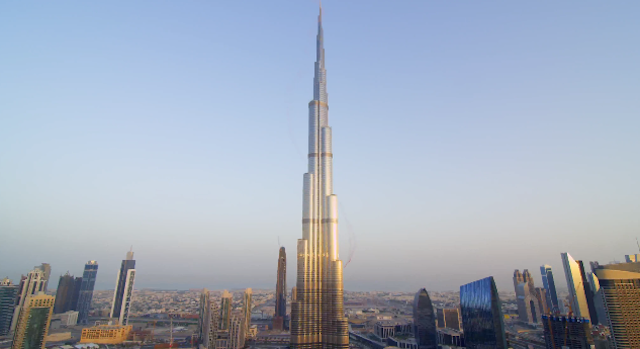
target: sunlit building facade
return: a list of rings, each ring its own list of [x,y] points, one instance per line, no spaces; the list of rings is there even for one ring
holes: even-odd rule
[[[82,330],[80,343],[110,344],[121,344],[128,339],[132,329],[132,325],[100,325],[93,327],[85,328]]]
[[[436,324],[436,317],[431,300],[426,289],[422,288],[416,294],[414,298],[413,308],[414,336],[418,345],[418,349],[437,349],[438,339]]]
[[[120,270],[117,277],[115,290],[110,314],[110,318],[117,320],[119,325],[127,325],[132,298],[136,273],[134,255],[133,251],[128,251],[126,257],[126,259],[122,261]]]
[[[24,307],[25,303],[29,297],[45,291],[47,279],[45,279],[45,273],[40,267],[36,267],[25,276],[22,276],[20,282],[18,289],[18,293],[11,326],[9,333],[14,332],[21,312]]]
[[[640,348],[640,263],[636,262],[626,263],[603,265],[599,266],[595,271],[597,277],[599,281],[600,290],[603,294],[607,317],[606,321],[610,328],[613,343],[616,348]]]
[[[46,344],[45,337],[47,336],[50,322],[53,312],[55,297],[44,294],[44,291],[34,295],[29,295],[25,300],[17,320],[13,337],[12,349],[44,349]]]
[[[308,172],[304,175],[303,186],[303,235],[297,244],[297,276],[295,301],[291,304],[290,345],[291,349],[348,349],[349,345],[348,324],[343,309],[343,290],[342,263],[338,255],[338,209],[337,196],[333,194],[332,173],[333,166],[332,135],[328,120],[328,103],[322,21],[322,12],[320,11],[316,44],[316,55],[313,99],[309,104],[309,139]]]
[[[583,269],[579,263],[568,253],[562,253],[561,257],[566,278],[569,295],[569,299],[573,316],[586,318],[590,320],[589,312],[589,308],[585,291],[584,284],[587,280],[583,280]]]
[[[489,277],[464,285],[460,287],[460,302],[461,314],[464,331],[464,339],[466,348],[471,349],[507,349],[503,316],[500,301],[495,283],[493,277]]]

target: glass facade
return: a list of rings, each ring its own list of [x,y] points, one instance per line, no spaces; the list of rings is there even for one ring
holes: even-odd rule
[[[78,316],[78,323],[83,324],[88,324],[88,316],[91,305],[93,293],[97,275],[98,265],[96,261],[89,261],[85,266],[80,289],[80,293],[77,306]]]
[[[413,313],[414,325],[414,335],[419,349],[437,349],[437,339],[436,318],[431,300],[426,290],[424,288],[419,290],[414,299]]]
[[[553,274],[551,266],[547,265],[540,266],[542,277],[543,285],[546,290],[547,294],[547,304],[549,308],[555,310],[559,309],[557,296]]]
[[[466,348],[471,349],[507,349],[504,327],[503,316],[496,286],[493,277],[489,277],[464,285],[460,287],[460,302]]]
[[[0,285],[0,336],[4,336],[8,335],[11,325],[13,317],[14,308],[16,304],[17,297],[18,291],[18,286],[12,285],[6,284],[8,285]]]

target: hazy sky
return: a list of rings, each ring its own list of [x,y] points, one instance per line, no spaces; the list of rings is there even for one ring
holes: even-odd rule
[[[275,288],[279,240],[289,253],[288,288],[295,285],[295,243],[301,235],[302,174],[306,171],[307,102],[311,101],[317,8],[314,0],[226,1],[1,2],[0,16],[0,275],[15,279],[41,262],[52,263],[54,287],[60,274],[68,270],[79,276],[87,259],[99,261],[98,288],[113,288],[118,267],[132,244],[138,263],[137,288]],[[539,265],[552,264],[559,287],[566,287],[559,253],[568,251],[578,260],[608,262],[638,251],[635,238],[640,235],[640,20],[640,1],[405,1],[325,0],[324,14],[330,114],[334,137],[335,191],[340,201],[341,256],[346,262],[352,249],[356,249],[343,277],[346,290],[447,290],[489,275],[496,277],[500,290],[511,290],[512,269],[530,268],[540,284]]]

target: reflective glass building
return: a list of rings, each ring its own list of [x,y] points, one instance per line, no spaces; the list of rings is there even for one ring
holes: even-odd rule
[[[413,312],[414,328],[414,335],[419,349],[437,349],[437,339],[436,318],[431,300],[426,290],[423,288],[416,293],[414,300]]]
[[[83,274],[79,297],[76,310],[79,312],[78,321],[81,324],[88,324],[88,316],[91,305],[94,288],[98,270],[98,263],[92,260],[86,263]]]
[[[493,277],[489,277],[464,285],[460,287],[460,299],[461,313],[463,324],[466,348],[471,349],[483,349],[487,348],[498,349],[506,349],[507,347],[504,328],[503,317],[501,306],[496,286]]]

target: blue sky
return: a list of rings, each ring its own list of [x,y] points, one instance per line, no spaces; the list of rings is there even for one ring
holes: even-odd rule
[[[51,2],[45,3],[5,2],[0,5],[0,272],[15,279],[41,262],[50,262],[55,278],[68,270],[79,275],[86,260],[99,261],[98,288],[112,288],[119,263],[132,244],[138,261],[138,287],[181,288],[274,288],[279,239],[289,254],[289,286],[294,286],[295,242],[301,235],[302,174],[306,169],[307,102],[311,99],[317,8],[317,1],[229,1]],[[445,290],[493,274],[501,290],[509,290],[513,269],[529,268],[539,281],[538,266],[551,263],[563,287],[560,253],[568,251],[578,260],[608,262],[638,250],[634,238],[640,234],[640,91],[639,2],[490,2],[325,0],[324,19],[330,113],[334,137],[335,191],[341,203],[341,255],[345,262],[356,249],[344,274],[347,290]]]

